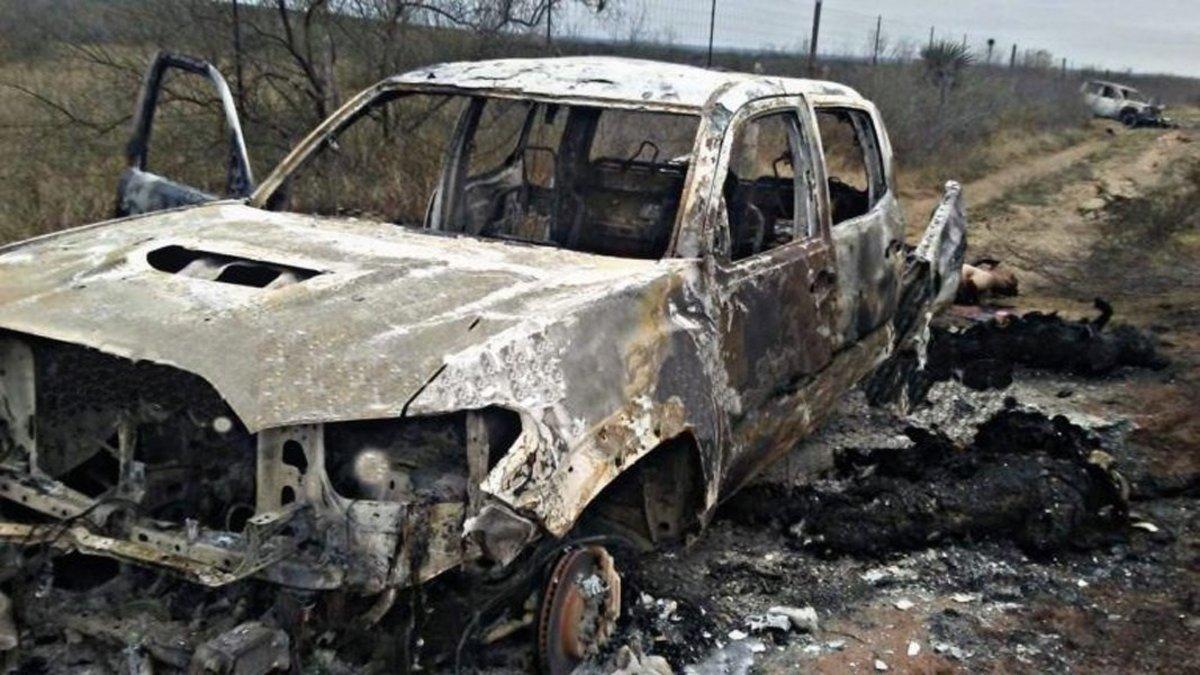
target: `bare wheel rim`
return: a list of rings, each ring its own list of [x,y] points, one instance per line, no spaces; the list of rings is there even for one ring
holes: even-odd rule
[[[539,668],[546,675],[565,675],[571,672],[588,656],[599,651],[611,636],[620,614],[620,581],[611,556],[602,546],[590,546],[565,552],[556,563],[544,590],[539,614],[537,646]]]

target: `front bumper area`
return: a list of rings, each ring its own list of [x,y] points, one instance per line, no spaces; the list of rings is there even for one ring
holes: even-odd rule
[[[467,411],[432,417],[297,425],[250,432],[209,385],[194,375],[163,366],[125,360],[87,348],[0,332],[0,545],[35,546],[101,556],[166,570],[205,587],[222,587],[250,577],[307,591],[343,589],[364,595],[421,584],[481,553],[464,536],[464,522],[492,500],[477,489],[498,449],[489,445],[489,430],[510,418],[493,411]],[[519,543],[528,544],[542,532],[533,525]],[[496,443],[508,443],[509,436],[496,433]]]

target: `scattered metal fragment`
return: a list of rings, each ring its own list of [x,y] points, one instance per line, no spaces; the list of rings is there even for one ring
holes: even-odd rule
[[[788,617],[782,614],[770,613],[760,615],[756,614],[746,617],[747,627],[751,633],[758,633],[766,631],[775,631],[786,632],[792,629],[792,622]]]
[[[189,675],[265,675],[272,672],[285,671],[290,667],[290,643],[287,633],[280,629],[266,626],[258,622],[247,622],[203,644],[196,650],[188,669]]]

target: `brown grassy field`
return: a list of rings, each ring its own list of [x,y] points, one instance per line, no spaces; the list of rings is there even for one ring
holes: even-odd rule
[[[194,8],[198,0],[170,0],[149,5],[132,0],[108,3],[68,2],[75,9],[52,12],[53,3],[0,1],[0,152],[9,159],[0,167],[0,243],[110,217],[141,70],[159,48],[199,54],[215,62],[232,81],[232,63],[220,29],[172,18],[169,12]],[[934,191],[945,179],[971,180],[1021,158],[1055,151],[1082,141],[1087,117],[1078,95],[1078,83],[1088,74],[1036,68],[967,67],[942,99],[920,59],[871,65],[860,61],[824,59],[818,76],[849,84],[877,103],[883,111],[901,170],[901,188],[912,195]],[[386,66],[353,39],[339,36],[335,103],[388,73],[432,62],[469,58],[546,55],[549,51],[539,40],[510,35],[479,37],[463,31],[407,27],[400,39],[405,49],[388,55]],[[180,86],[156,123],[151,170],[212,190],[218,189],[224,155],[221,125],[209,93]],[[293,88],[297,79],[286,54],[261,47],[255,58],[260,79],[250,80],[243,120],[256,174],[261,178],[299,137],[320,119],[304,97],[285,87],[270,87],[273,67]],[[674,47],[629,44],[581,44],[559,41],[552,53],[609,53],[694,63],[703,62],[702,54]],[[716,58],[721,68],[796,76],[803,74],[803,60],[774,54],[725,53]],[[1195,84],[1174,77],[1143,82],[1145,88],[1177,102],[1195,96]]]

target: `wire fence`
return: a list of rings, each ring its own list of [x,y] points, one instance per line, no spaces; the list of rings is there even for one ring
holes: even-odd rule
[[[949,26],[922,24],[910,19],[853,10],[811,0],[615,0],[598,13],[579,3],[557,2],[547,15],[546,40],[615,43],[690,50],[704,57],[705,66],[722,67],[724,57],[758,54],[808,59],[816,35],[816,59],[858,60],[871,62],[912,60],[920,57],[921,49],[935,41],[963,43],[977,63],[1004,66],[1079,69],[1083,66],[1038,45],[1018,44],[1000,34],[958,30]]]

